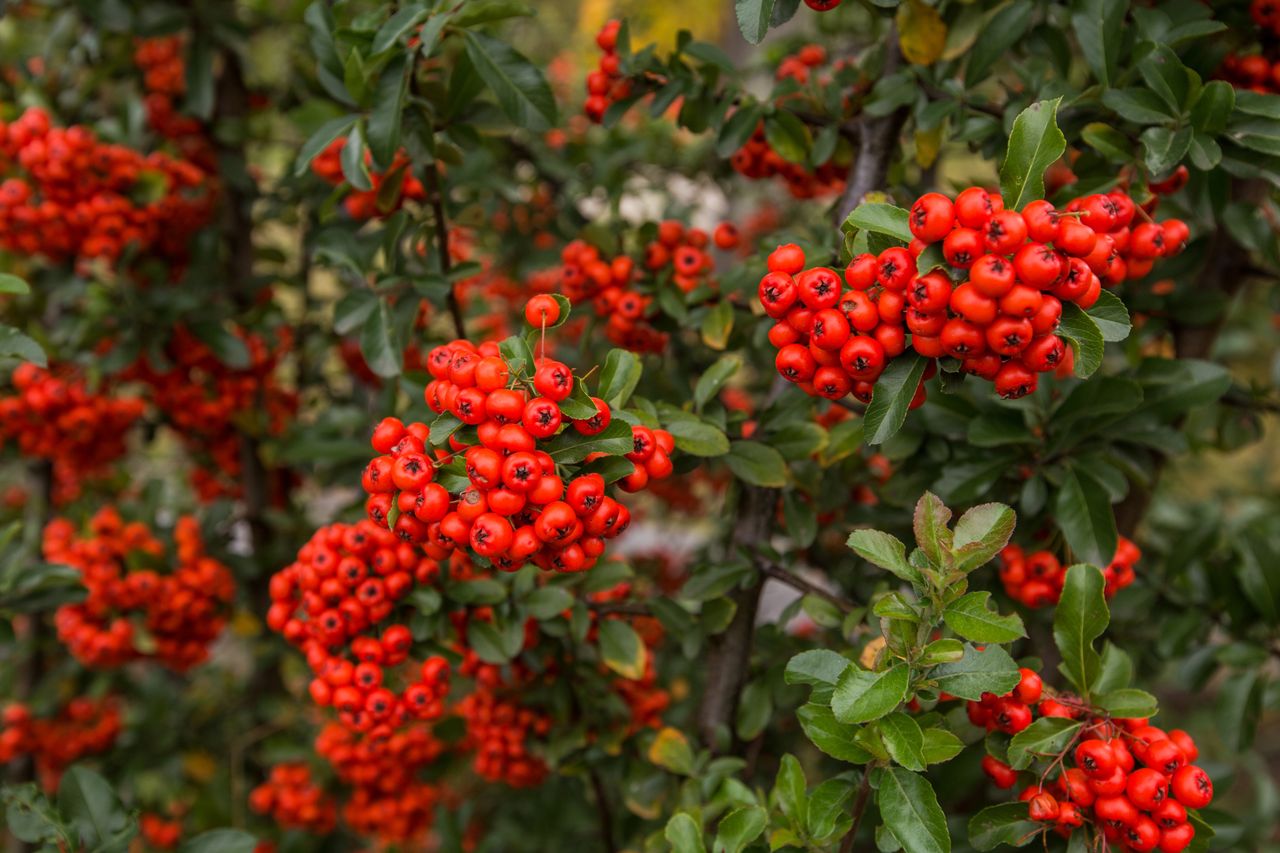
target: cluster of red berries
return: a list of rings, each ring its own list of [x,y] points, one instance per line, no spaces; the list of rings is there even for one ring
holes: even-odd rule
[[[174,528],[175,566],[168,574],[141,566],[164,566],[166,547],[140,522],[125,523],[114,507],[101,508],[90,521],[88,536],[79,535],[73,522],[59,517],[44,528],[43,551],[46,560],[76,567],[89,594],[84,601],[59,607],[54,617],[59,638],[74,658],[89,667],[108,668],[151,657],[174,670],[185,671],[207,660],[210,646],[226,624],[226,610],[234,595],[234,578],[226,566],[206,554],[197,521],[188,515],[179,518]]]
[[[578,419],[564,417],[560,405],[573,393],[577,380],[567,365],[544,357],[538,361],[533,377],[518,376],[492,341],[477,347],[464,339],[432,349],[427,363],[433,379],[426,388],[426,401],[434,412],[451,414],[476,432],[456,431],[448,438],[449,450],[429,451],[430,427],[421,423],[403,424],[393,417],[382,421],[374,433],[371,446],[379,453],[366,468],[361,482],[370,496],[366,506],[370,519],[392,528],[405,541],[423,543],[429,555],[442,559],[455,549],[468,547],[503,571],[515,571],[529,561],[546,570],[573,572],[591,568],[603,552],[605,540],[618,536],[630,523],[630,510],[609,496],[603,476],[585,473],[566,482],[558,475],[556,459],[538,445],[569,428],[584,436],[600,435],[610,427],[613,412],[605,401],[591,397],[596,414]],[[633,449],[625,454],[635,468],[619,483],[622,489],[635,491],[672,473],[673,439],[668,432],[631,426]],[[435,478],[437,464],[461,455],[469,485],[454,494]]]
[[[356,833],[378,839],[385,844],[406,844],[420,838],[430,828],[440,796],[439,789],[420,780],[421,771],[441,756],[445,746],[431,735],[424,724],[408,726],[386,737],[356,733],[338,724],[329,724],[321,731],[316,740],[316,752],[330,762],[340,780],[353,787],[342,812],[345,821]]]
[[[637,287],[645,277],[657,279],[666,275],[685,295],[704,287],[716,292],[718,284],[713,276],[715,264],[709,250],[712,245],[723,251],[733,250],[742,243],[737,228],[730,222],[720,223],[710,235],[702,229],[687,227],[677,220],[666,220],[658,224],[656,238],[647,244],[640,270],[630,256],[622,255],[606,260],[596,247],[582,240],[571,241],[562,251],[558,276],[550,285],[576,305],[590,301],[598,317],[604,319],[606,336],[614,345],[642,353],[664,351],[670,335],[655,328],[652,321],[656,311],[654,298]]]
[[[753,180],[762,180],[778,176],[783,180],[792,196],[799,199],[810,199],[841,193],[845,187],[847,175],[847,164],[842,164],[835,155],[812,171],[807,170],[803,165],[786,160],[769,145],[762,123],[744,145],[731,156],[730,164],[737,173]]]
[[[1008,596],[1028,607],[1036,609],[1057,604],[1065,583],[1066,568],[1052,552],[1042,550],[1029,553],[1016,544],[1009,544],[1000,553],[999,575]],[[1114,559],[1103,570],[1105,582],[1104,593],[1107,600],[1134,582],[1136,562],[1141,558],[1141,550],[1130,540],[1120,535]]]
[[[0,247],[24,255],[42,255],[56,261],[102,258],[114,263],[129,246],[137,247],[141,253],[180,262],[185,259],[189,238],[211,220],[216,192],[209,175],[196,164],[159,152],[146,155],[124,146],[102,143],[88,127],[54,128],[46,111],[32,107],[11,123],[0,126],[0,217]]]
[[[630,97],[632,88],[630,81],[622,77],[620,59],[616,51],[618,35],[622,24],[617,19],[607,21],[596,36],[596,44],[602,52],[597,68],[588,74],[586,80],[587,98],[584,105],[584,112],[591,121],[600,123],[611,104]]]
[[[1251,16],[1259,28],[1270,31],[1271,35],[1280,37],[1280,2],[1276,0],[1252,0],[1250,10]]]
[[[1274,61],[1261,54],[1246,54],[1227,53],[1217,71],[1219,77],[1240,89],[1248,89],[1261,94],[1272,94],[1280,92],[1280,61]]]
[[[0,446],[12,439],[23,456],[49,460],[53,467],[55,503],[64,503],[80,495],[83,481],[108,473],[112,464],[126,453],[125,437],[130,428],[144,413],[144,405],[141,399],[92,393],[82,377],[70,368],[43,369],[26,362],[15,368],[11,378],[16,394],[0,399]]]
[[[145,812],[139,816],[139,832],[149,847],[166,850],[175,848],[181,840],[182,834],[182,825],[180,820],[167,818],[162,815],[151,812]]]
[[[843,292],[839,275],[824,267],[805,270],[804,254],[797,246],[783,246],[772,254],[758,293],[767,313],[780,321],[770,332],[770,340],[779,348],[778,367],[783,376],[834,400],[852,391],[862,400],[889,360],[911,347],[925,358],[956,357],[965,372],[993,381],[1001,397],[1018,398],[1035,390],[1038,373],[1067,368],[1071,351],[1056,333],[1064,301],[1089,309],[1103,288],[1149,272],[1155,260],[1181,251],[1190,231],[1180,219],[1131,225],[1137,208],[1125,193],[1097,194],[1074,200],[1062,213],[1043,200],[1030,203],[1021,213],[1004,209],[1001,197],[972,186],[952,200],[936,192],[920,197],[909,211],[909,226],[914,238],[909,247],[895,247],[854,257],[843,276],[851,291]],[[919,275],[918,258],[933,244],[940,244],[945,266]]]
[[[466,747],[475,751],[474,770],[484,779],[519,788],[537,787],[546,779],[548,768],[544,760],[527,749],[527,741],[531,736],[544,737],[550,732],[551,720],[544,714],[499,697],[488,689],[477,689],[458,703],[457,710],[466,723]]]
[[[275,374],[282,358],[292,345],[292,332],[286,327],[278,331],[275,345],[270,348],[259,334],[236,330],[249,352],[249,366],[232,369],[207,345],[184,327],[177,327],[166,349],[168,364],[158,368],[143,357],[121,376],[147,384],[156,407],[165,415],[198,463],[191,476],[197,495],[204,501],[239,494],[242,463],[241,431],[257,435],[277,435],[282,433],[298,407],[298,395],[282,386]]]
[[[834,9],[840,5],[843,0],[804,0],[805,4],[812,10],[822,12]]]
[[[1214,788],[1207,772],[1193,764],[1199,753],[1193,738],[1183,730],[1164,731],[1144,719],[1113,719],[1093,715],[1090,709],[1070,699],[1040,698],[1040,679],[1027,679],[1025,669],[1023,682],[1008,696],[969,703],[970,717],[977,725],[1011,734],[1031,726],[1033,704],[1039,716],[1084,720],[1087,724],[1060,755],[1053,756],[1049,771],[1019,793],[1019,800],[1028,803],[1029,819],[1045,823],[1064,838],[1084,826],[1092,826],[1107,843],[1123,845],[1126,850],[1179,853],[1187,848],[1196,834],[1187,813],[1210,805]],[[983,771],[996,786],[1009,790],[1017,785],[1021,773],[989,753],[982,760]],[[1046,784],[1045,777],[1056,768],[1061,769],[1056,778]]]
[[[366,220],[387,215],[397,210],[407,201],[423,201],[426,197],[425,187],[419,179],[412,174],[411,163],[404,149],[397,152],[390,167],[383,173],[370,173],[370,190],[354,190],[346,196],[343,203],[345,210],[353,219]],[[334,186],[339,186],[346,182],[341,162],[341,156],[348,137],[338,137],[310,162],[312,171],[323,180]],[[399,181],[400,185],[395,197],[385,206],[380,205],[378,199],[382,187],[388,180]],[[366,165],[371,165],[372,154],[366,150],[364,157]]]
[[[25,705],[14,704],[7,707],[0,718],[0,763],[6,763],[28,753],[33,758],[41,784],[47,792],[56,790],[63,771],[84,756],[105,752],[113,746],[122,728],[120,711],[114,699],[106,698],[95,700],[84,697],[73,698],[54,718],[37,718]]]
[[[389,529],[366,520],[353,525],[335,524],[320,528],[298,552],[296,561],[272,576],[269,587],[272,603],[267,616],[267,624],[304,652],[314,674],[308,693],[318,706],[335,708],[344,727],[385,738],[411,720],[436,719],[444,714],[443,700],[448,691],[449,667],[445,659],[433,656],[417,667],[408,662],[413,637],[404,625],[389,625],[374,633],[415,583],[427,583],[439,575],[439,564],[398,539]]]
[[[145,103],[149,125],[161,136],[174,142],[184,158],[198,165],[211,175],[217,171],[217,152],[204,126],[197,118],[180,113],[174,102],[186,93],[186,69],[183,57],[184,39],[180,34],[153,38],[137,39],[135,43],[134,63],[144,74]]]
[[[332,832],[336,825],[336,805],[323,789],[312,780],[310,768],[304,763],[285,763],[272,767],[267,780],[249,793],[249,806],[255,812],[268,816],[283,828],[300,830],[314,834],[323,835]]]

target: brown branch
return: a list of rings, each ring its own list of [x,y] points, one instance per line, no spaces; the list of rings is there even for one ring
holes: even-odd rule
[[[789,586],[806,594],[813,595],[825,600],[847,613],[856,609],[856,605],[840,596],[810,582],[780,565],[766,561],[758,561],[757,566],[766,576]]]
[[[901,107],[889,115],[880,117],[864,115],[860,123],[860,147],[845,190],[836,209],[841,223],[868,193],[883,187],[893,155],[898,147],[899,137],[908,115],[907,107]],[[882,76],[892,75],[901,65],[902,57],[899,49],[896,26],[891,23],[885,37],[886,57]]]
[[[597,803],[597,810],[601,840],[606,853],[615,853],[618,849],[614,839],[613,820],[612,812],[605,787],[596,767],[589,767],[588,772],[590,781]]]
[[[748,587],[736,589],[728,595],[736,607],[733,619],[726,630],[710,638],[705,663],[706,679],[696,718],[698,728],[704,742],[715,752],[726,752],[723,735],[727,731],[732,742],[732,724],[749,665],[754,635],[754,626],[762,585],[755,582]],[[748,552],[748,558],[761,568],[760,560],[753,550],[767,541],[769,528],[773,524],[779,494],[779,490],[744,484],[741,490],[736,519],[731,536],[731,546]]]
[[[839,853],[852,853],[858,832],[867,806],[869,802],[871,789],[870,784],[870,775],[872,767],[868,766],[864,771],[860,787],[852,811],[853,822],[849,831],[842,840]]]

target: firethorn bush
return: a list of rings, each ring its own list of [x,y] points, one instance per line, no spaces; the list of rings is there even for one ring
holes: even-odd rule
[[[15,0],[0,15],[0,795],[7,850],[238,853],[600,850],[693,853],[959,853],[1020,848],[1071,853],[1279,851],[1280,355],[1280,4],[1271,0],[629,0],[330,0],[212,4],[157,0]]]

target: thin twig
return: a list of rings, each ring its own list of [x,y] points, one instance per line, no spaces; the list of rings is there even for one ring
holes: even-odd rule
[[[597,803],[600,835],[606,853],[614,853],[618,850],[614,838],[612,810],[608,800],[606,789],[596,768],[590,766],[588,773]]]
[[[798,575],[775,563],[760,561],[757,566],[766,576],[785,584],[805,593],[822,598],[848,614],[857,608],[855,604],[835,594],[804,579]]]
[[[862,780],[852,812],[853,822],[849,831],[842,840],[840,853],[852,853],[853,848],[861,823],[864,814],[870,798],[870,775],[872,767],[868,766],[864,771]]]

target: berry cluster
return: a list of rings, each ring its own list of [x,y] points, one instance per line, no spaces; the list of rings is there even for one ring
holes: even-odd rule
[[[1082,720],[1086,724],[1061,753],[1049,757],[1049,767],[1037,782],[1023,788],[1018,799],[1028,803],[1029,817],[1067,838],[1080,827],[1092,827],[1107,843],[1123,845],[1126,850],[1179,853],[1187,848],[1196,834],[1188,813],[1209,806],[1213,796],[1213,783],[1203,769],[1193,764],[1199,753],[1192,736],[1178,729],[1166,732],[1143,719],[1115,719],[1094,715],[1089,708],[1068,697],[1040,699],[1041,687],[1038,677],[1030,680],[1025,669],[1023,682],[1007,697],[985,697],[981,703],[969,702],[969,717],[977,725],[1011,734],[1031,726],[1033,704],[1039,716]],[[1009,790],[1018,784],[1021,773],[990,753],[981,760],[984,772],[997,787]],[[1046,783],[1047,776],[1057,770],[1057,777]]]
[[[196,164],[159,152],[146,155],[123,146],[104,143],[87,127],[54,128],[46,112],[32,107],[10,124],[0,123],[0,239],[0,247],[22,255],[42,255],[56,261],[102,258],[114,263],[129,246],[137,247],[142,254],[163,257],[178,263],[185,259],[189,238],[211,220],[216,192],[208,174]]]
[[[300,830],[314,834],[323,835],[332,832],[336,824],[336,806],[332,799],[312,779],[309,767],[302,763],[287,763],[272,766],[267,781],[250,791],[249,806],[255,812],[268,816],[283,828]]]
[[[954,201],[936,192],[918,198],[908,216],[913,243],[855,257],[844,272],[845,293],[839,275],[824,266],[806,270],[804,253],[794,245],[781,247],[769,257],[769,273],[761,280],[759,294],[766,311],[779,322],[770,332],[770,340],[779,348],[778,367],[783,376],[818,395],[837,399],[852,391],[863,401],[888,361],[910,347],[926,358],[956,357],[965,372],[993,381],[1002,398],[1019,398],[1036,389],[1038,373],[1066,368],[1072,355],[1056,331],[1065,301],[1086,309],[1095,304],[1103,287],[1148,274],[1156,259],[1179,253],[1189,236],[1187,225],[1176,219],[1132,225],[1137,206],[1124,193],[1098,194],[1074,200],[1061,213],[1046,201],[1033,201],[1021,213],[1004,209],[1000,197],[975,186],[960,193]],[[940,265],[920,275],[918,259],[935,244],[940,244]]]
[[[0,446],[12,439],[23,456],[48,460],[52,463],[54,483],[53,500],[60,505],[80,495],[84,480],[108,474],[112,464],[126,453],[125,437],[132,425],[144,414],[144,404],[140,399],[92,393],[82,378],[70,368],[43,369],[29,363],[18,365],[11,376],[16,394],[0,399]]]
[[[217,153],[203,125],[197,118],[181,114],[175,105],[175,101],[186,93],[186,70],[183,58],[184,40],[180,34],[135,40],[134,63],[144,73],[145,102],[149,124],[159,135],[174,142],[185,158],[211,174],[217,171]]]
[[[412,174],[411,164],[406,151],[400,150],[396,154],[390,167],[383,173],[371,173],[369,177],[371,188],[367,190],[354,190],[348,194],[343,203],[346,211],[353,219],[366,220],[387,215],[397,210],[408,200],[421,201],[426,198],[425,188],[421,181]],[[340,158],[348,138],[339,136],[311,161],[311,170],[323,180],[334,186],[340,186],[346,182]],[[379,198],[384,184],[389,181],[400,183],[389,203],[379,204]],[[366,150],[364,156],[366,166],[371,165],[373,156]]]
[[[1028,553],[1016,544],[1009,544],[1000,553],[999,574],[1007,595],[1027,607],[1037,609],[1057,604],[1065,583],[1066,568],[1052,552],[1042,550]],[[1104,593],[1108,600],[1121,590],[1132,584],[1135,578],[1134,569],[1142,551],[1130,540],[1121,535],[1113,561],[1103,569],[1105,581]]]
[[[383,421],[374,432],[372,446],[380,455],[369,463],[363,476],[368,516],[378,524],[389,524],[402,540],[425,544],[429,554],[441,559],[455,549],[468,547],[503,571],[515,571],[529,561],[546,570],[573,572],[591,568],[603,552],[605,540],[618,536],[630,523],[630,510],[609,496],[603,476],[588,472],[563,480],[557,471],[573,472],[552,456],[562,445],[553,440],[568,428],[583,436],[600,436],[610,429],[613,416],[608,404],[598,398],[573,402],[595,412],[579,418],[566,417],[562,410],[579,383],[567,366],[546,357],[539,360],[532,378],[519,375],[491,341],[478,347],[463,339],[433,349],[427,361],[433,379],[425,389],[426,402],[435,413],[449,413],[469,429],[456,430],[448,439],[449,450],[428,451],[431,428],[419,422],[406,425],[391,417]],[[622,489],[637,490],[672,473],[673,438],[666,431],[631,426],[632,450],[625,454],[634,470],[622,480]],[[463,458],[465,481],[449,488],[436,480],[436,468],[456,456]],[[588,463],[604,454],[591,454]]]
[[[70,565],[79,570],[88,593],[85,601],[61,606],[54,616],[59,638],[75,658],[88,667],[115,668],[136,659],[152,658],[175,670],[183,672],[207,660],[210,646],[226,624],[226,610],[234,595],[234,581],[228,567],[205,554],[198,523],[188,515],[179,518],[173,531],[176,567],[164,575],[155,569],[165,566],[165,547],[142,522],[126,523],[112,506],[99,510],[90,521],[88,536],[79,535],[74,524],[66,519],[54,519],[44,528],[43,553],[47,561]]]
[[[622,254],[611,259],[603,258],[596,247],[582,240],[571,241],[562,251],[558,276],[550,285],[576,305],[590,301],[598,317],[604,319],[606,336],[613,345],[639,352],[662,352],[670,335],[655,328],[652,321],[656,311],[653,298],[638,287],[646,277],[655,280],[667,276],[686,295],[704,287],[713,292],[719,289],[714,276],[715,264],[709,250],[712,245],[723,251],[733,250],[742,243],[737,228],[730,222],[720,223],[709,236],[703,229],[687,227],[677,220],[665,220],[657,226],[656,238],[647,243],[639,270],[631,257]]]
[[[617,20],[608,20],[596,36],[596,44],[602,52],[597,68],[588,74],[586,80],[587,98],[584,105],[584,112],[591,121],[600,123],[611,104],[630,97],[632,88],[630,81],[621,76],[620,59],[616,51],[621,22]]]
[[[176,429],[180,438],[199,464],[192,473],[193,485],[202,501],[239,494],[242,451],[239,433],[245,430],[256,435],[279,435],[298,408],[298,395],[282,386],[276,377],[277,366],[291,346],[292,336],[288,329],[279,330],[275,347],[269,347],[260,335],[236,331],[250,353],[247,368],[229,368],[209,346],[183,327],[177,327],[166,349],[168,364],[158,368],[145,358],[138,361],[122,376],[148,385],[153,401]]]
[[[355,733],[340,725],[330,724],[321,731],[316,740],[316,752],[330,762],[340,780],[352,787],[352,792],[343,807],[343,819],[354,831],[389,844],[404,844],[420,837],[430,828],[439,796],[438,788],[419,780],[421,771],[440,757],[445,747],[429,733],[423,724],[406,727],[385,738]]]
[[[1280,91],[1280,61],[1274,61],[1261,54],[1245,54],[1227,53],[1217,71],[1217,75],[1239,89],[1246,89],[1262,94],[1274,94]]]
[[[803,165],[786,160],[771,147],[766,138],[764,128],[761,123],[746,143],[732,155],[730,162],[734,170],[745,177],[756,180],[778,177],[783,180],[792,196],[799,199],[808,199],[837,194],[844,190],[848,169],[833,157],[812,171],[808,171]]]
[[[843,0],[804,0],[806,5],[812,10],[822,12],[828,11],[834,9],[840,5]]]
[[[315,675],[308,691],[318,706],[335,708],[344,727],[385,738],[411,720],[436,719],[444,713],[443,699],[448,690],[449,668],[444,658],[432,657],[419,667],[407,665],[413,637],[404,625],[389,625],[374,633],[415,583],[427,583],[439,574],[438,564],[396,538],[387,528],[366,520],[353,525],[335,524],[320,528],[298,552],[296,561],[272,576],[269,587],[272,603],[267,616],[268,625],[304,652]]]
[[[48,791],[56,790],[63,771],[84,756],[105,752],[113,746],[121,730],[121,715],[116,702],[110,698],[95,700],[78,696],[69,702],[56,716],[49,718],[36,718],[25,705],[13,704],[6,708],[0,720],[0,763],[7,763],[25,754],[32,755],[42,786]]]
[[[162,815],[147,811],[139,816],[139,830],[141,836],[149,847],[166,850],[175,848],[181,839],[182,833],[182,825],[180,820],[166,818]]]
[[[544,781],[549,771],[544,760],[527,749],[527,740],[532,736],[544,737],[550,732],[551,722],[549,717],[531,709],[522,707],[510,699],[502,699],[487,689],[477,689],[458,703],[457,710],[466,723],[466,747],[475,751],[474,770],[484,779],[519,788],[536,787]]]

